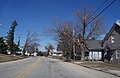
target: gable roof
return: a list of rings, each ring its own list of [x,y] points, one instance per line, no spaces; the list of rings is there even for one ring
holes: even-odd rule
[[[86,40],[85,43],[86,41],[86,45],[88,49],[93,50],[101,50],[102,49],[101,45],[101,41],[103,40]]]
[[[103,44],[107,39],[108,41],[109,36],[110,37],[114,30],[116,26],[120,26],[120,20],[117,20],[113,25],[109,32],[106,34],[102,42]]]

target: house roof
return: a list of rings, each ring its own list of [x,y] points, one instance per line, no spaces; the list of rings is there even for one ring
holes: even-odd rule
[[[116,26],[120,26],[120,20],[117,20],[113,25],[109,32],[106,34],[102,42],[103,44],[104,42],[104,41],[108,40],[109,36],[110,37],[114,30]]]
[[[108,49],[113,50],[118,49],[111,44],[108,45],[107,45],[103,48],[105,49],[110,48]]]
[[[86,45],[88,49],[93,50],[102,50],[101,43],[102,40],[86,40]]]

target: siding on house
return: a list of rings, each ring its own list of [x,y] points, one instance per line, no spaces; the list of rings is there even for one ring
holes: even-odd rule
[[[104,48],[106,45],[111,45],[116,49],[120,49],[120,26],[116,26],[115,29],[111,34],[107,40],[105,40],[104,44]],[[114,36],[114,43],[111,43],[111,36]]]
[[[107,50],[109,46],[109,52],[107,53],[112,52],[110,53],[111,55],[110,57],[113,62],[119,62],[120,63],[120,27],[119,24],[117,24],[115,23],[112,27],[108,33],[108,34],[107,33],[105,37],[104,40],[103,39],[104,43],[103,43],[103,46],[105,48],[107,46]],[[116,51],[118,55],[118,57],[116,57]],[[105,52],[107,52],[106,49]],[[113,40],[112,42],[111,40]],[[118,50],[119,50],[119,51]],[[118,51],[118,52],[117,51]]]
[[[112,33],[115,34],[115,42],[114,46],[116,46],[116,48],[120,48],[120,26],[116,26],[115,31]]]

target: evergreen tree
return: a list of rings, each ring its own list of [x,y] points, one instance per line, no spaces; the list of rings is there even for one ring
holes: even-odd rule
[[[15,29],[17,25],[17,23],[15,19],[12,23],[12,24],[9,30],[7,38],[8,49],[12,54],[15,50],[16,52],[16,44],[14,42],[14,35]]]
[[[7,54],[7,46],[5,42],[4,43],[5,39],[4,41],[3,37],[0,37],[0,53],[5,54]]]

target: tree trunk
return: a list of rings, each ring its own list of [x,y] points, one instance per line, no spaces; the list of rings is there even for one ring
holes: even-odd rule
[[[66,60],[70,59],[68,57],[68,53],[67,51],[65,57],[66,57],[65,61]]]
[[[70,54],[71,53],[67,52],[65,57],[66,57],[65,61],[69,62],[71,59]]]
[[[24,47],[23,52],[23,56],[25,56],[25,52],[26,52]]]
[[[85,48],[83,42],[81,45],[82,52],[81,50],[81,61],[85,61]]]

